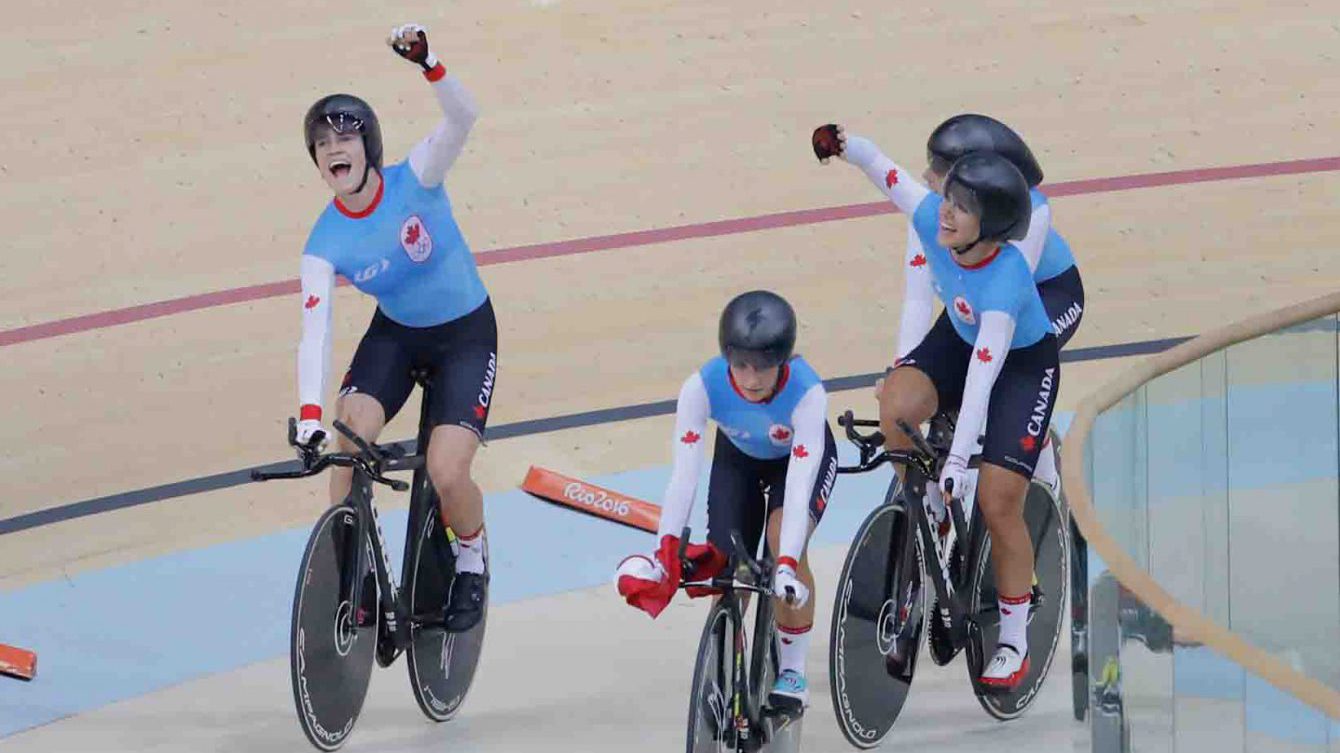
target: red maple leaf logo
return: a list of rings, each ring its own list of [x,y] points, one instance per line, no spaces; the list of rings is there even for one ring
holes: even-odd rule
[[[779,441],[786,441],[791,437],[791,433],[787,428],[778,426],[774,428],[771,435],[774,440]]]
[[[406,229],[405,238],[405,243],[409,245],[416,245],[419,240],[421,232],[421,225],[416,223],[411,225]]]
[[[809,454],[804,445],[798,445],[793,448],[792,455],[798,459],[803,459],[809,456]]]
[[[317,296],[310,294],[304,304],[304,308],[308,310],[313,309],[319,305],[321,299]]]
[[[899,179],[898,173],[896,169],[890,169],[885,177],[886,187],[891,188],[898,183]]]
[[[819,497],[816,503],[817,511],[821,514],[825,509],[827,504],[827,500],[823,497]]]
[[[987,347],[984,347],[977,350],[976,356],[980,362],[987,363],[993,361],[993,356]]]
[[[960,298],[955,304],[958,311],[965,316],[971,315],[971,309],[965,301]]]
[[[700,440],[701,436],[689,429],[680,440],[682,443],[691,445],[696,443]]]
[[[1031,436],[1024,436],[1020,441],[1021,448],[1026,452],[1032,452],[1035,448],[1037,443],[1035,438]]]
[[[478,420],[482,420],[486,417],[487,410],[484,406],[476,404],[473,408],[475,415]]]
[[[915,267],[919,267],[923,266],[927,263],[924,254],[918,254],[910,261],[910,266]]]

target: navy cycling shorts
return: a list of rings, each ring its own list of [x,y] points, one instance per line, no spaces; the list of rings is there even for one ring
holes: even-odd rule
[[[757,459],[742,452],[718,428],[710,475],[707,499],[708,541],[729,556],[733,551],[730,535],[733,530],[738,531],[751,555],[756,553],[769,514],[783,506],[786,477],[791,454],[775,459]],[[817,525],[823,515],[836,480],[838,459],[835,441],[830,429],[825,424],[825,442],[818,475],[808,500],[809,516],[813,525]]]
[[[487,298],[484,303],[469,314],[439,325],[427,327],[411,327],[395,322],[378,308],[358,347],[341,387],[340,397],[353,393],[369,394],[381,404],[388,423],[402,408],[413,388],[412,370],[427,369],[431,398],[427,409],[430,426],[458,425],[471,430],[483,440],[497,375],[497,326],[491,301]]]
[[[992,390],[982,445],[982,460],[1031,478],[1049,426],[1059,388],[1060,374],[1056,335],[1049,333],[1034,345],[1009,351]],[[935,386],[940,411],[953,411],[960,407],[973,348],[958,335],[944,312],[920,344],[898,363],[898,368],[914,368],[926,374]]]

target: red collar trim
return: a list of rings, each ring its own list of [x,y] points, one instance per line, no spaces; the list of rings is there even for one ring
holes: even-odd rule
[[[338,211],[345,216],[352,219],[361,219],[366,217],[373,213],[379,205],[382,199],[386,180],[382,179],[379,183],[376,193],[373,200],[370,205],[363,210],[358,212],[354,212],[346,207],[339,197],[334,198],[334,203]]]
[[[991,263],[1000,253],[1002,246],[997,246],[995,250],[988,256],[976,264],[968,265],[967,264],[961,265],[964,269],[974,270],[982,268]]]
[[[727,363],[727,374],[730,385],[737,395],[748,402],[756,404],[768,404],[779,394],[783,391],[789,379],[790,370],[789,363],[781,365],[778,381],[771,395],[760,401],[756,401],[752,400],[742,392],[734,379],[733,375]]]

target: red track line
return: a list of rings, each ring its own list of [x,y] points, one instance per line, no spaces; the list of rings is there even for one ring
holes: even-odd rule
[[[485,251],[476,254],[477,265],[482,266],[624,248],[696,238],[705,238],[893,213],[897,210],[886,201],[779,213],[522,246]],[[0,331],[0,347],[173,315],[185,312],[297,293],[301,290],[297,279],[285,280],[155,302]],[[1340,171],[1340,156],[1278,162],[1122,176],[1050,184],[1045,187],[1047,195],[1057,197],[1217,181],[1335,171]],[[349,284],[341,277],[339,285]]]

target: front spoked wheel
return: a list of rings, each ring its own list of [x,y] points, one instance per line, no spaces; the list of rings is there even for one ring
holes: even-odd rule
[[[711,609],[701,635],[694,667],[687,726],[687,753],[723,753],[736,750],[731,700],[734,696],[732,664],[734,654],[730,622],[727,611],[721,603],[716,603]]]
[[[352,578],[366,576],[352,572],[353,547],[366,544],[357,540],[357,516],[353,508],[344,505],[330,508],[317,520],[304,552],[295,593],[291,627],[290,664],[293,693],[301,727],[308,740],[319,749],[332,752],[344,745],[360,714],[369,683],[376,644],[376,620],[354,615],[350,600]],[[362,611],[376,612],[376,588],[362,594]]]
[[[411,619],[411,639],[407,649],[407,663],[412,690],[420,708],[428,718],[438,722],[448,721],[458,712],[471,686],[481,653],[487,619],[487,602],[480,622],[464,633],[449,633],[443,626],[443,610],[451,579],[455,571],[455,558],[452,547],[454,534],[441,524],[434,496],[425,507],[422,523],[417,527],[412,560],[412,573],[407,584]]]
[[[1036,580],[1033,588],[1028,630],[1030,669],[1014,690],[1007,693],[985,693],[976,681],[990,652],[994,651],[999,635],[998,594],[990,561],[991,547],[989,535],[983,538],[983,544],[972,563],[969,614],[972,620],[968,648],[968,669],[978,701],[989,715],[1000,720],[1012,720],[1022,715],[1035,698],[1049,671],[1059,641],[1069,587],[1069,553],[1068,520],[1056,499],[1044,484],[1030,483],[1025,502],[1024,517],[1034,551]],[[973,525],[985,524],[978,518]]]
[[[885,504],[872,511],[857,531],[838,580],[831,625],[829,663],[831,696],[838,723],[847,741],[860,749],[878,746],[891,729],[906,702],[925,630],[925,616],[922,571],[915,543],[913,523],[901,503]]]

